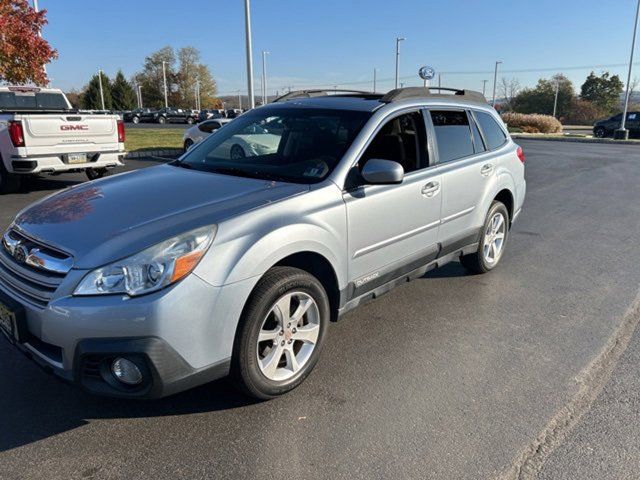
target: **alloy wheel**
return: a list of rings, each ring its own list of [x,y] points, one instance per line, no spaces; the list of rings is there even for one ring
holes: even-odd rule
[[[496,212],[492,217],[485,230],[483,248],[483,254],[485,262],[490,265],[495,264],[500,259],[503,249],[506,233],[506,223],[504,215],[500,212]]]
[[[307,293],[301,291],[287,292],[275,302],[263,321],[257,340],[257,357],[260,370],[264,376],[273,381],[285,381],[297,374],[309,360],[316,346],[320,332],[320,312],[315,300]]]

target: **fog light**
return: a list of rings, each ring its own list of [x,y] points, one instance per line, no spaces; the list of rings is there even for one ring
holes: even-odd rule
[[[136,385],[142,382],[142,373],[135,363],[125,358],[119,357],[112,362],[111,370],[115,378],[122,383],[129,385]]]

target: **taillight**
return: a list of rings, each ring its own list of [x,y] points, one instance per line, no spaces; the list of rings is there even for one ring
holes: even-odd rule
[[[121,119],[117,121],[118,141],[120,143],[124,143],[125,141],[125,130],[124,123]]]
[[[518,145],[517,151],[517,155],[520,161],[524,164],[526,158],[522,148],[519,146]]]
[[[8,121],[8,130],[10,138],[14,147],[24,147],[25,145],[24,133],[22,123],[21,121]]]

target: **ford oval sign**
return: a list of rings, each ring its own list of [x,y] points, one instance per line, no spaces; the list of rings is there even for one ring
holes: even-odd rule
[[[434,78],[436,73],[434,68],[429,66],[424,66],[420,68],[418,73],[421,79],[426,80],[430,80]]]

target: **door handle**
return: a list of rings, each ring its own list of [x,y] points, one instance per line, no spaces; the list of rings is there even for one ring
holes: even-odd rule
[[[483,165],[480,172],[482,176],[487,176],[492,172],[493,168],[494,167],[490,164],[486,164],[484,165]]]
[[[439,182],[432,181],[424,185],[421,191],[424,196],[429,197],[433,197],[439,192],[440,186]]]

